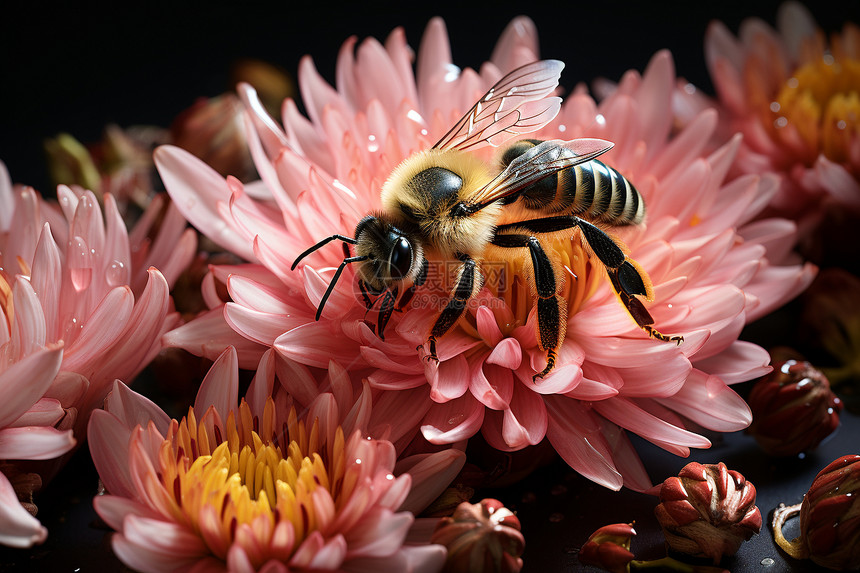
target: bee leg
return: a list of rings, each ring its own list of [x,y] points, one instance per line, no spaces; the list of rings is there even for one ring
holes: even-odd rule
[[[653,300],[653,290],[646,272],[634,261],[628,258],[611,237],[598,227],[579,218],[577,225],[582,230],[584,238],[594,253],[604,265],[614,290],[630,315],[643,330],[651,337],[662,341],[683,343],[683,336],[671,336],[665,335],[653,328],[654,320],[643,304],[634,295],[644,296],[648,300]]]
[[[398,291],[396,287],[391,290],[385,292],[381,305],[377,322],[377,333],[380,339],[384,342],[384,329],[389,321],[395,306],[395,302],[397,298]]]
[[[647,273],[634,261],[628,258],[612,237],[595,225],[573,215],[565,215],[528,220],[499,226],[495,232],[523,229],[538,233],[549,233],[577,227],[581,229],[583,239],[587,245],[605,267],[613,288],[630,315],[649,336],[659,340],[679,343],[683,342],[683,337],[665,335],[653,328],[654,320],[641,302],[634,295],[644,296],[648,300],[653,299],[653,291]]]
[[[359,288],[362,296],[362,300],[365,306],[366,311],[370,311],[375,303],[376,299],[370,299],[370,291],[367,284],[363,280],[359,279],[358,282]]]
[[[412,285],[404,290],[403,294],[394,310],[397,312],[402,312],[410,302],[417,288],[423,285],[426,280],[428,272],[429,264],[425,257],[421,268]]]
[[[566,303],[557,293],[558,285],[552,263],[536,237],[525,235],[497,235],[490,241],[494,245],[505,248],[518,248],[527,247],[531,257],[536,295],[538,347],[547,352],[547,363],[545,368],[533,376],[533,381],[546,376],[555,367],[556,352],[564,337],[565,329]]]
[[[460,255],[462,263],[459,271],[457,283],[451,293],[446,305],[437,318],[431,330],[428,340],[430,352],[426,359],[439,362],[436,352],[436,341],[455,325],[462,315],[469,299],[473,297],[482,281],[480,272],[475,261],[466,255]]]

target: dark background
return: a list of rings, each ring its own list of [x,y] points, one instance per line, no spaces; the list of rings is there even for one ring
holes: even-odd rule
[[[64,130],[83,142],[98,141],[104,125],[112,121],[123,127],[136,124],[166,125],[199,96],[213,96],[229,89],[229,65],[238,58],[251,57],[269,61],[294,74],[301,55],[311,53],[321,74],[333,83],[336,53],[348,36],[385,38],[394,27],[403,26],[409,43],[416,50],[428,19],[439,14],[446,20],[456,65],[475,67],[488,58],[502,29],[515,15],[528,14],[539,27],[542,56],[563,59],[567,65],[561,80],[565,88],[601,76],[616,80],[628,69],[642,70],[656,50],[668,47],[674,56],[678,73],[710,93],[712,87],[703,61],[703,35],[709,20],[722,19],[735,33],[742,18],[756,15],[773,24],[778,4],[776,0],[700,2],[535,1],[431,2],[355,2],[348,5],[312,0],[305,2],[201,2],[168,4],[159,2],[55,5],[37,1],[13,7],[6,4],[0,30],[0,158],[10,170],[13,181],[34,185],[44,192],[50,192],[42,151],[42,140]],[[840,30],[845,20],[860,21],[860,2],[826,0],[807,3],[825,31]]]
[[[301,55],[311,53],[321,74],[333,83],[336,53],[347,36],[385,38],[394,27],[403,25],[410,45],[417,49],[428,18],[439,14],[446,19],[455,64],[475,67],[488,58],[497,38],[512,17],[526,13],[538,24],[542,56],[563,59],[567,65],[561,83],[567,88],[600,76],[616,80],[628,69],[642,70],[657,49],[672,50],[678,73],[709,93],[713,90],[704,64],[703,37],[708,21],[719,18],[735,33],[742,18],[756,15],[773,24],[779,1],[727,1],[717,2],[496,2],[445,4],[424,2],[355,4],[350,8],[319,2],[300,5],[296,2],[169,5],[149,2],[140,7],[56,6],[39,2],[5,12],[0,25],[0,157],[15,180],[51,192],[42,152],[42,139],[64,131],[87,143],[98,140],[106,123],[166,125],[199,96],[214,96],[229,89],[229,65],[238,58],[252,57],[269,61],[294,74]],[[538,472],[515,487],[480,493],[496,496],[518,511],[526,537],[525,571],[580,571],[575,552],[591,531],[604,524],[635,519],[640,533],[633,546],[638,555],[657,558],[662,552],[662,539],[653,517],[654,498],[628,491],[612,493],[583,479],[560,462]],[[51,532],[47,544],[27,551],[0,548],[0,571],[114,571],[123,569],[110,551],[107,532],[99,527],[90,502],[97,488],[97,477],[84,447],[37,501],[42,509],[40,517]],[[841,454],[858,453],[860,416],[846,413],[836,435],[805,459],[774,460],[762,455],[751,438],[741,433],[715,439],[714,448],[693,453],[692,459],[705,463],[724,461],[756,484],[764,520],[779,502],[798,503],[818,470]],[[725,565],[733,571],[814,571],[813,566],[784,559],[766,528]],[[860,22],[860,1],[806,2],[826,32],[839,31],[846,20]],[[657,480],[676,473],[686,462],[636,438],[649,473]],[[764,321],[757,334],[780,332]]]

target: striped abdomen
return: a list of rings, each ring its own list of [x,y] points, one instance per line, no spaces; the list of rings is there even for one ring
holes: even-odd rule
[[[645,206],[641,196],[632,184],[615,169],[597,160],[593,160],[568,169],[558,177],[559,181],[556,200],[565,205],[558,210],[568,211],[574,214],[586,216],[589,220],[600,221],[614,225],[638,224],[644,218]]]
[[[632,184],[615,169],[597,160],[593,160],[563,170],[532,184],[511,200],[521,199],[526,208],[556,214],[567,213],[615,226],[639,224],[645,216],[645,206],[641,196]],[[502,162],[505,166],[540,140],[518,140],[503,153]]]

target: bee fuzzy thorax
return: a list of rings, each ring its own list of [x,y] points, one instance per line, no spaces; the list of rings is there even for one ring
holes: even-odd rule
[[[417,223],[420,234],[427,244],[432,245],[441,257],[450,258],[462,253],[477,256],[492,236],[493,227],[501,209],[501,205],[492,205],[466,217],[455,216],[451,212],[457,204],[467,200],[470,194],[486,185],[492,178],[489,166],[471,153],[455,150],[428,149],[417,153],[408,158],[397,167],[383,186],[381,197],[383,209],[390,217],[402,219],[405,224]]]

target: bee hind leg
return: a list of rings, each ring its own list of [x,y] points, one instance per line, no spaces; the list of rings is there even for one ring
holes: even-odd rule
[[[556,352],[564,337],[566,326],[566,302],[557,294],[558,284],[552,263],[536,237],[526,235],[507,234],[495,236],[490,243],[503,248],[528,248],[531,257],[536,295],[537,329],[537,336],[539,347],[547,352],[547,363],[545,368],[533,376],[533,381],[544,377],[554,368],[557,356]]]
[[[666,335],[653,328],[654,319],[639,299],[635,298],[634,294],[646,296],[650,293],[650,288],[646,287],[640,269],[628,259],[618,268],[614,269],[607,267],[607,272],[614,290],[630,315],[641,329],[645,331],[650,337],[667,342],[674,342],[679,345],[684,341],[683,336],[672,336]]]
[[[462,254],[459,258],[462,262],[458,274],[457,284],[451,292],[446,304],[440,313],[433,325],[428,339],[429,353],[425,358],[429,361],[439,362],[436,350],[436,342],[456,324],[465,310],[469,299],[473,297],[480,287],[482,280],[480,272],[477,268],[477,263],[471,258]]]

